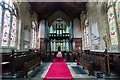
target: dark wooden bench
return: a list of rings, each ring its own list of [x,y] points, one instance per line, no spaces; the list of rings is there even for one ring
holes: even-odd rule
[[[73,52],[74,61],[79,57],[78,54],[79,53]]]
[[[45,60],[45,62],[49,62],[51,57],[50,54],[51,53],[46,53]]]
[[[15,52],[14,55],[10,55],[9,64],[11,64],[9,65],[9,71],[11,74],[19,73],[19,71],[22,72],[23,69],[23,63],[24,63],[25,58],[28,55],[28,51],[24,51],[24,52]],[[25,55],[26,55],[26,56]]]
[[[41,52],[40,57],[42,61],[45,61],[46,54],[43,52]]]
[[[91,76],[89,75],[94,75],[93,72],[93,70],[92,63],[82,58],[79,58],[76,60],[77,64],[78,64],[82,66],[84,66],[82,67],[88,70],[88,75]]]
[[[66,61],[69,61],[68,53],[64,53],[64,57]]]
[[[74,61],[74,58],[73,53],[69,53],[68,56],[69,54],[69,61],[72,62]]]
[[[33,60],[39,57],[38,54],[28,54],[26,55],[21,55],[17,56],[19,55],[16,56],[16,55],[10,58],[10,65],[11,63],[9,70],[11,73],[11,74],[15,74],[16,72],[17,76],[18,77],[23,77],[24,75],[23,76],[24,70],[23,72],[24,66],[24,62],[28,62]]]
[[[51,53],[51,57],[50,61],[52,62],[53,61],[55,57],[55,53]]]
[[[92,62],[92,64],[94,71],[103,71],[101,72],[106,73],[105,62],[105,58],[103,57],[93,55],[83,54],[82,53],[82,58],[90,62]]]
[[[24,71],[23,69],[24,73],[24,76],[28,77],[27,76],[29,71],[33,69],[38,65],[40,65],[41,61],[40,57],[37,58],[27,62],[24,62]]]

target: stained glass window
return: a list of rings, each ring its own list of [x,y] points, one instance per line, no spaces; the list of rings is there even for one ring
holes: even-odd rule
[[[8,47],[6,48],[11,47],[15,47],[16,37],[17,23],[17,17],[14,17],[18,15],[16,13],[15,15],[16,8],[15,10],[15,6],[12,0],[2,0],[2,2],[1,3],[5,2],[3,3],[5,4],[1,4],[0,6],[0,20],[1,18],[0,23],[0,30],[2,29],[2,42],[1,46]],[[1,6],[2,5],[4,7],[5,7],[4,11]],[[3,14],[4,17],[2,17]],[[1,27],[2,24],[4,25],[2,26]],[[2,21],[3,19],[3,22]]]
[[[120,1],[118,0],[116,3],[115,7],[116,11],[117,20],[118,22],[119,30],[120,32],[120,19],[119,14],[120,16],[119,9]]]
[[[31,42],[31,46],[32,48],[36,48],[36,38],[37,40],[36,33],[36,26],[34,22],[32,22],[32,29]]]
[[[107,6],[113,5],[113,2],[116,2],[116,0],[106,0],[108,1],[108,5]]]
[[[14,15],[13,17],[12,20],[13,18],[12,23],[11,35],[10,40],[11,38],[10,42],[10,46],[13,47],[15,46],[16,34],[17,23],[17,19]]]
[[[88,19],[85,20],[84,29],[84,37],[85,47],[87,47],[88,49],[89,45],[89,36],[88,23]]]
[[[87,47],[89,47],[89,36],[88,25],[86,28],[86,37]]]
[[[5,6],[6,8],[11,8],[12,7],[14,10],[13,5],[13,0],[4,0],[2,1],[6,3]],[[9,6],[10,6],[10,7],[9,7]]]
[[[87,43],[86,38],[86,28],[84,26],[84,36],[85,48],[86,46],[86,41]]]
[[[36,34],[36,30],[35,32],[34,36],[35,34],[34,43],[34,48],[36,48],[36,39],[37,41]]]
[[[6,8],[10,7],[8,5],[10,0],[3,0],[6,4],[5,3],[5,8]]]
[[[8,46],[9,37],[10,25],[10,20],[11,16],[9,10],[7,10],[5,11],[4,20],[3,25],[4,23],[3,28],[2,43],[2,46]]]
[[[13,1],[11,0],[9,0],[9,5],[14,9]]]
[[[114,9],[112,5],[108,10],[108,14],[107,12],[108,16],[108,19],[110,32],[111,41],[112,45],[117,45],[118,43],[117,31],[116,26],[115,18]]]
[[[0,4],[0,31],[1,33],[2,21],[2,6]]]
[[[115,9],[116,9],[116,13],[117,19],[119,17],[119,13],[118,6],[119,2],[116,2]]]
[[[34,29],[32,29],[32,34],[31,39],[32,37],[31,41],[32,39],[32,49],[34,46]]]

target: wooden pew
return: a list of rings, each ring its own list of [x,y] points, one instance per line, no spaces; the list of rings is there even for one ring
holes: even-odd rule
[[[93,70],[96,71],[100,71],[104,73],[105,75],[106,71],[105,62],[105,58],[103,57],[93,55],[87,54],[82,54],[82,59],[86,60],[90,62],[92,62]]]
[[[24,56],[20,56],[22,57],[15,57],[13,60],[12,58],[10,64],[11,62],[11,68],[10,69],[12,74],[16,74],[14,73],[21,74],[16,76],[22,76],[22,71],[23,73],[22,69],[23,70]]]
[[[19,60],[19,58],[17,63],[13,61],[17,60],[16,59],[16,58],[24,55],[27,54],[27,51],[24,51],[20,52],[14,52],[14,54],[12,54],[12,52],[1,53],[3,54],[2,57],[2,62],[10,62],[6,65],[1,66],[3,67],[2,70],[2,71],[7,70],[8,70],[9,73],[14,74],[16,70],[17,72],[18,70],[20,66],[18,66],[18,68],[14,67],[17,65],[14,65],[18,63],[22,60]],[[19,65],[21,64],[17,64]]]
[[[78,53],[74,52],[73,53],[74,61],[79,57]]]
[[[68,59],[68,54],[66,53],[64,53],[64,57],[66,61],[70,61]]]
[[[29,71],[33,69],[38,65],[40,65],[41,60],[40,57],[37,58],[27,62],[24,62],[24,67],[23,72],[24,70],[24,76],[28,77],[27,76]]]
[[[77,64],[78,64],[82,66],[84,66],[82,67],[88,70],[88,75],[91,76],[89,75],[94,75],[93,72],[92,62],[90,62],[82,58],[79,58],[76,60]]]
[[[120,53],[119,52],[117,53],[113,52],[115,53],[109,52],[109,56],[110,66],[110,71],[114,73],[114,72],[118,72],[116,73],[120,74]]]
[[[53,61],[55,57],[55,53],[51,53],[51,57],[50,61],[52,62]]]
[[[69,53],[69,61],[72,62],[74,61],[74,57],[72,53]]]
[[[50,54],[51,53],[46,53],[45,60],[45,62],[49,62],[51,57]]]
[[[106,72],[105,63],[105,58],[103,57],[101,57],[93,55],[84,54],[83,53],[82,58],[90,62],[92,62],[93,67],[94,71],[103,71],[101,72],[106,73],[105,70]]]
[[[12,58],[11,56],[10,62],[11,66],[10,64],[10,69],[9,69],[12,75],[13,74],[17,73],[18,78],[19,76],[22,77],[24,76],[23,73],[24,73],[23,69],[24,69],[23,65],[24,67],[24,62],[28,62],[35,59],[39,57],[38,54],[26,54],[28,55],[23,55],[15,56],[15,54]]]
[[[42,52],[41,51],[40,57],[42,61],[45,61],[45,58],[46,54]]]
[[[10,59],[10,55],[12,54],[9,52],[9,53],[0,53],[0,58],[1,58],[1,61],[0,61],[1,62],[0,64],[2,68],[2,74],[4,75],[4,73],[6,73],[6,70],[8,72],[9,71],[9,66],[10,66],[9,59]],[[6,63],[6,64],[2,64],[2,63]],[[6,62],[7,62],[7,63]]]

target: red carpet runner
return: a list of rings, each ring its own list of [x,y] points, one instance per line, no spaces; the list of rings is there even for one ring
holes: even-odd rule
[[[57,55],[57,58],[55,58],[51,66],[44,79],[42,80],[74,80],[67,65],[64,59],[61,55]]]

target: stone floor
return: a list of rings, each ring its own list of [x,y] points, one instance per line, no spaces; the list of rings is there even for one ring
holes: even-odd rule
[[[94,76],[88,76],[88,70],[81,68],[83,67],[78,65],[74,62],[67,62],[68,67],[72,75],[75,80],[120,80],[119,76],[115,74],[112,74],[111,72],[111,76],[107,76],[103,75],[102,78],[97,78]],[[33,72],[33,70],[29,71],[28,76],[28,78],[24,78],[20,79],[22,78],[14,79],[15,80],[42,80],[45,76],[49,69],[52,63],[50,62],[43,62],[42,61],[41,66],[37,66]],[[4,79],[7,80],[13,80],[11,79]],[[3,78],[2,80],[4,80]]]

